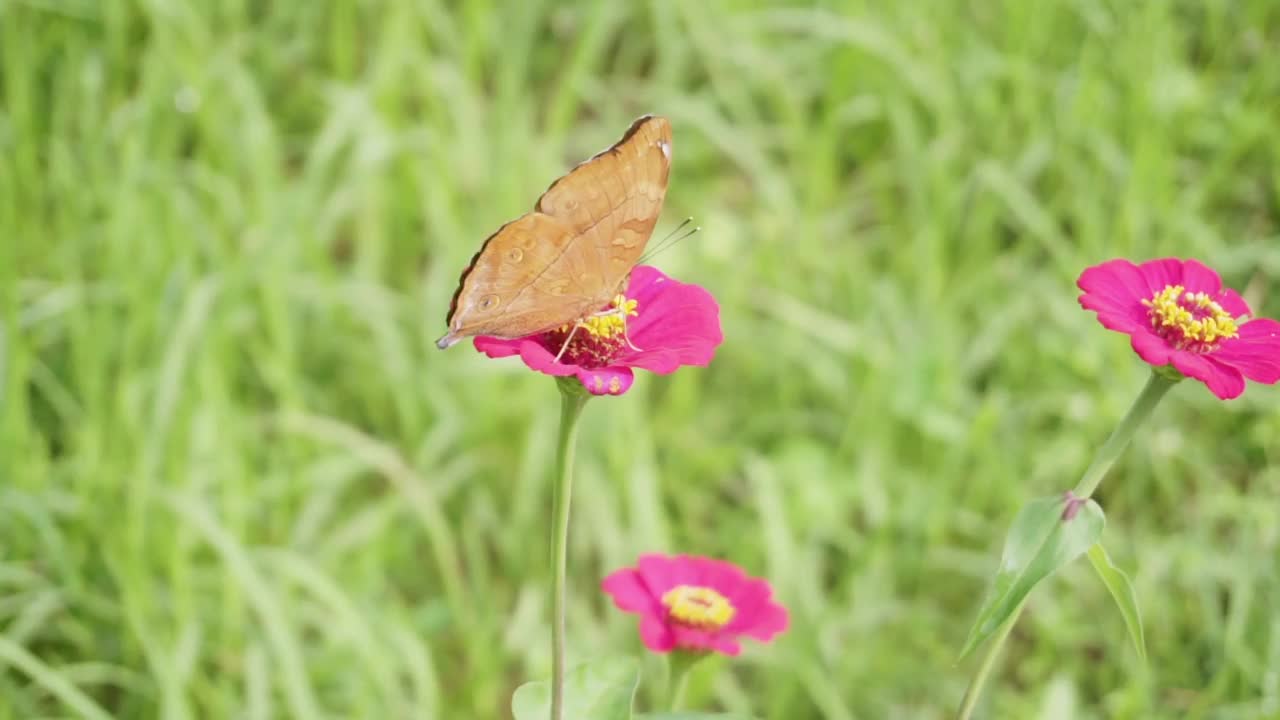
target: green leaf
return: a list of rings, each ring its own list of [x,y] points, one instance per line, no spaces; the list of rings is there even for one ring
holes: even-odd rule
[[[576,666],[567,673],[564,691],[564,719],[631,720],[633,700],[639,680],[639,660],[629,657],[607,658]],[[550,683],[546,681],[528,682],[516,689],[512,699],[512,709],[515,720],[547,720],[550,711],[551,697]]]
[[[1105,515],[1095,501],[1067,495],[1033,500],[1023,507],[1014,519],[1006,539],[1000,568],[995,578],[992,589],[973,626],[961,654],[962,659],[1005,623],[1017,610],[1036,584],[1082,554],[1099,539],[1105,524]]]
[[[1088,550],[1088,556],[1095,570],[1106,586],[1120,611],[1134,646],[1142,660],[1146,661],[1145,637],[1136,593],[1127,575],[1114,564],[1101,543],[1096,543]]]

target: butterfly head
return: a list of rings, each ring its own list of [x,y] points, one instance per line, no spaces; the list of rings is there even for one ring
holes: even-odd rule
[[[456,297],[447,318],[448,332],[436,341],[437,348],[446,349],[466,337],[486,332],[499,332],[497,328],[487,328],[487,325],[492,323],[492,317],[502,303],[500,295],[489,293],[481,295],[475,291],[464,294],[460,299]]]

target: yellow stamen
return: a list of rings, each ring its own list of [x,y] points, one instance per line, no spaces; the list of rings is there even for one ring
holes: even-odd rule
[[[1236,321],[1220,305],[1204,292],[1190,293],[1182,285],[1169,285],[1151,299],[1142,301],[1150,310],[1150,320],[1153,328],[1168,334],[1172,334],[1179,347],[1199,345],[1212,345],[1221,339],[1237,337],[1238,331]]]
[[[679,585],[664,593],[661,600],[672,618],[683,625],[700,629],[713,630],[722,628],[730,622],[736,614],[736,610],[726,597],[711,588],[686,585]]]
[[[624,335],[626,330],[626,317],[638,317],[638,300],[630,299],[619,293],[613,300],[609,309],[578,321],[579,328],[592,337],[606,339]],[[567,324],[559,328],[566,333],[571,329],[571,325]]]

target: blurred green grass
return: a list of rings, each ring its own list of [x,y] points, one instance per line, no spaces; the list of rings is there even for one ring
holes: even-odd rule
[[[1280,6],[1269,0],[1174,2],[1099,0],[871,3],[647,2],[570,6],[538,1],[277,3],[0,0],[0,717],[501,718],[516,684],[548,673],[546,538],[555,389],[517,364],[433,349],[459,269],[493,227],[521,212],[566,167],[611,142],[642,111],[668,114],[675,126],[675,164],[661,232],[691,213],[706,230],[657,260],[669,274],[707,286],[722,303],[726,340],[711,368],[641,379],[627,398],[592,402],[581,444],[572,553],[571,660],[639,649],[632,620],[607,607],[596,581],[645,550],[687,551],[726,557],[772,580],[794,616],[791,633],[694,679],[691,702],[777,718],[945,718],[956,705],[972,667],[954,663],[1013,511],[1026,499],[1067,489],[1141,386],[1145,370],[1126,344],[1076,307],[1073,281],[1081,267],[1115,256],[1195,255],[1213,264],[1264,314],[1280,315],[1280,63]],[[988,718],[1280,718],[1280,397],[1261,387],[1226,405],[1189,382],[1174,392],[1101,490],[1113,557],[1134,576],[1148,625],[1151,665],[1140,667],[1102,586],[1081,562],[1036,592],[986,702]],[[661,686],[661,666],[650,658],[648,689]]]

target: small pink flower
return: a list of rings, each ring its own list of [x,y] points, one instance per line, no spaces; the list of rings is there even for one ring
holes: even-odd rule
[[[1280,381],[1280,322],[1265,318],[1249,319],[1250,308],[1236,291],[1223,287],[1218,274],[1196,260],[1165,258],[1136,265],[1120,258],[1085,269],[1076,284],[1085,293],[1078,299],[1083,308],[1095,311],[1102,326],[1128,334],[1134,351],[1146,362],[1157,367],[1171,366],[1183,375],[1202,381],[1219,399],[1233,399],[1245,390],[1245,378],[1268,385]]]
[[[636,567],[617,570],[603,580],[602,587],[620,610],[641,615],[639,630],[643,643],[652,651],[664,653],[679,649],[703,652],[715,651],[736,656],[740,651],[738,637],[745,635],[766,643],[788,627],[787,609],[772,601],[772,589],[767,581],[750,577],[731,563],[708,558],[684,555],[670,557],[657,554],[640,556]]]
[[[651,266],[638,266],[632,271],[626,291],[598,316],[587,319],[576,327],[569,325],[536,335],[515,339],[503,339],[485,336],[475,338],[474,347],[494,359],[518,354],[530,369],[552,376],[576,376],[588,391],[596,395],[620,395],[630,388],[634,379],[632,368],[638,367],[660,374],[670,374],[683,365],[706,366],[723,338],[719,321],[719,309],[713,297],[701,287],[672,280]]]

